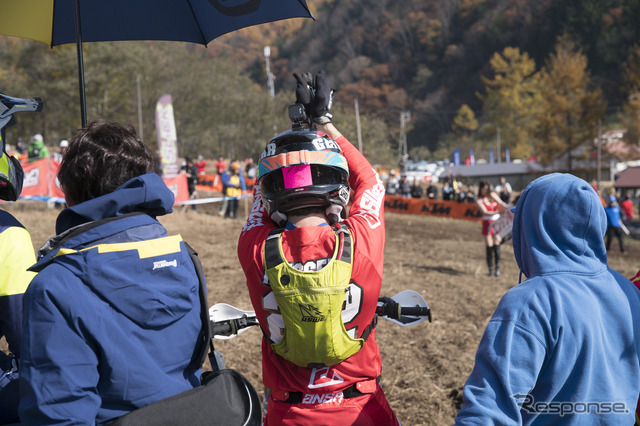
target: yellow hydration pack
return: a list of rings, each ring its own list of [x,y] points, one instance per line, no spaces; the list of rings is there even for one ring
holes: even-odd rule
[[[272,343],[272,348],[277,354],[301,367],[311,367],[332,366],[346,359],[360,350],[366,340],[362,338],[352,338],[347,332],[343,323],[342,316],[352,271],[352,235],[344,225],[335,230],[336,244],[332,258],[320,271],[301,271],[294,268],[285,260],[281,244],[282,229],[272,232],[266,240],[264,254],[267,275],[285,325],[283,338],[277,343]]]

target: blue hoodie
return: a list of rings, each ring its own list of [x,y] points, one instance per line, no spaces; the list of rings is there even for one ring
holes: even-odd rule
[[[107,422],[137,408],[192,388],[198,385],[201,322],[198,292],[199,286],[194,267],[180,236],[170,236],[154,217],[172,212],[174,196],[157,174],[149,173],[128,181],[114,192],[63,210],[57,220],[57,236],[48,241],[39,252],[39,260],[31,269],[38,272],[24,296],[24,328],[20,382],[21,399],[20,409],[21,421],[31,425],[60,424],[99,424]],[[100,221],[111,217],[122,217],[118,220]],[[143,214],[122,216],[133,212]]]
[[[464,403],[456,419],[456,424],[465,425],[632,425],[640,387],[640,293],[627,278],[609,268],[603,239],[607,224],[604,210],[597,195],[587,182],[571,175],[555,173],[535,180],[522,193],[516,208],[513,226],[514,255],[522,274],[529,278],[507,292],[500,302],[483,335],[476,355],[475,366],[464,387]]]

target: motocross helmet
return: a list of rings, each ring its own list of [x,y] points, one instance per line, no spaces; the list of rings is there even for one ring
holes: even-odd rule
[[[331,222],[338,222],[344,215],[344,209],[349,200],[350,190],[348,180],[349,175],[347,160],[338,144],[322,132],[303,128],[293,129],[276,136],[267,145],[258,164],[258,180],[263,204],[272,219],[279,224],[285,222],[289,212],[302,208],[318,206],[324,207]]]
[[[7,201],[16,201],[18,198],[21,192],[23,184],[24,173],[19,161],[17,159],[3,151],[0,151],[0,199]]]

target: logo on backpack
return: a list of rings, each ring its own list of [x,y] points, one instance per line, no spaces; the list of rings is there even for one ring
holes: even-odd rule
[[[298,304],[301,314],[301,318],[303,322],[318,322],[325,321],[325,317],[320,310],[312,305],[306,305]]]

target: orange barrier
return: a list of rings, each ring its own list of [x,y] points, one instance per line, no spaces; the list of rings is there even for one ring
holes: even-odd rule
[[[57,178],[57,174],[59,167],[59,163],[51,158],[46,158],[31,162],[22,162],[21,164],[24,171],[24,181],[21,196],[28,197],[51,197],[64,198],[64,194],[60,188]],[[174,193],[175,199],[174,205],[181,203],[189,199],[187,180],[185,174],[180,174],[173,177],[163,178],[163,180],[169,189]]]
[[[440,200],[418,199],[414,199],[397,196],[385,195],[385,212],[432,216],[457,219],[463,219],[477,221],[481,221],[483,216],[476,203],[460,202]]]

